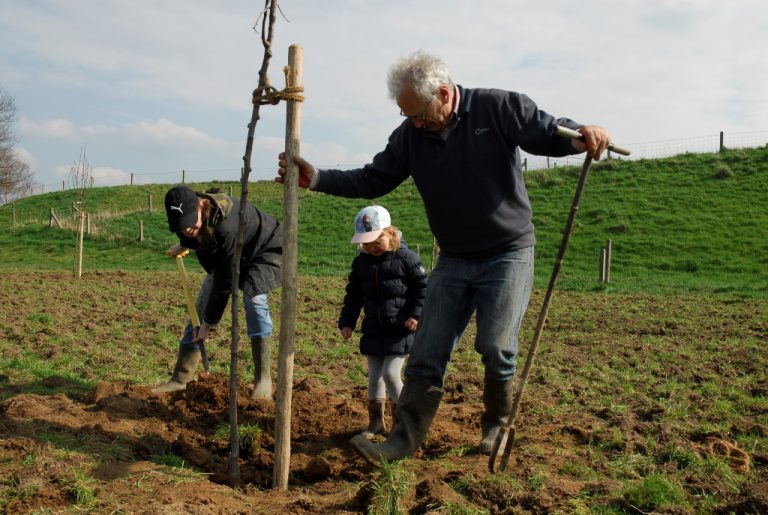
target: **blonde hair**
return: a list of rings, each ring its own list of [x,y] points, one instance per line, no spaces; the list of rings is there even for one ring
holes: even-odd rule
[[[382,233],[374,240],[370,242],[366,243],[362,243],[358,245],[358,249],[363,249],[366,245],[370,245],[374,244],[380,240],[383,235],[388,236],[390,245],[387,251],[395,253],[400,249],[402,232],[394,226],[389,226],[383,229],[382,228]]]
[[[400,247],[401,243],[401,231],[398,230],[396,226],[391,225],[382,230],[382,234],[387,234],[390,240],[390,251],[394,253],[398,251]]]

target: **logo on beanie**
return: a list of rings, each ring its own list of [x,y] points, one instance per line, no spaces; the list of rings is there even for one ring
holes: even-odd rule
[[[179,206],[174,206],[172,205],[169,207],[170,211],[176,210],[180,212],[183,216],[184,213],[182,209],[181,208],[183,204],[184,203],[180,203]]]

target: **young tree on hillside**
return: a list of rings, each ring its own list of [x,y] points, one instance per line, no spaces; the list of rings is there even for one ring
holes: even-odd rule
[[[15,149],[18,139],[13,131],[13,124],[16,118],[15,99],[0,87],[0,205],[31,192],[33,187],[33,175],[26,163],[20,159]]]
[[[85,144],[81,148],[78,160],[74,162],[70,170],[70,189],[75,191],[75,200],[73,204],[73,214],[77,227],[77,241],[73,271],[75,277],[82,277],[83,242],[86,200],[87,193],[92,184],[92,169],[86,157],[85,148]]]

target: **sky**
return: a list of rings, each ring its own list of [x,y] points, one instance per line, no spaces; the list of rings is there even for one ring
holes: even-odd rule
[[[399,110],[386,91],[386,74],[393,61],[421,49],[444,58],[456,83],[466,87],[494,87],[525,93],[549,114],[607,128],[616,143],[641,153],[670,141],[683,145],[715,141],[719,132],[768,139],[768,3],[764,0],[582,0],[438,0],[283,0],[275,26],[269,75],[272,85],[282,90],[289,45],[302,46],[305,99],[301,106],[301,154],[319,168],[350,168],[362,166],[385,147],[389,134],[401,121]],[[83,149],[96,186],[134,183],[179,183],[184,169],[186,181],[239,180],[252,108],[251,99],[264,53],[258,21],[264,0],[0,0],[0,87],[16,99],[18,154],[29,163],[40,191],[54,191],[71,182],[71,169]],[[262,106],[255,131],[251,180],[271,180],[276,176],[277,154],[284,148],[286,107],[284,103]]]

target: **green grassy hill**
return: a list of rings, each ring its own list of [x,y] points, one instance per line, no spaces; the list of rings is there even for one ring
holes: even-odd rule
[[[635,291],[720,294],[768,298],[768,149],[762,148],[710,154],[685,154],[668,159],[600,162],[593,166],[560,277],[559,288],[578,291],[597,289],[626,292]],[[87,191],[83,209],[91,215],[92,234],[85,236],[84,272],[105,269],[144,270],[171,270],[175,265],[163,253],[175,240],[167,228],[162,203],[168,185],[153,185],[94,188]],[[343,199],[306,191],[300,191],[299,272],[310,275],[345,275],[356,250],[349,243],[354,215],[361,207],[374,202],[386,206],[412,248],[418,249],[427,268],[432,267],[432,241],[418,193],[410,181],[377,201]],[[76,192],[65,191],[29,197],[0,208],[0,268],[72,269],[75,240],[72,206]],[[579,172],[577,166],[527,172],[526,178],[538,233],[536,287],[545,287],[552,269]],[[249,199],[260,208],[282,219],[282,186],[269,182],[251,183]],[[611,286],[597,284],[599,254],[609,238],[613,244]],[[190,183],[197,191],[216,186],[239,197],[240,183]],[[48,228],[49,214],[52,208],[65,228]],[[140,222],[143,226],[144,241],[138,241]]]

